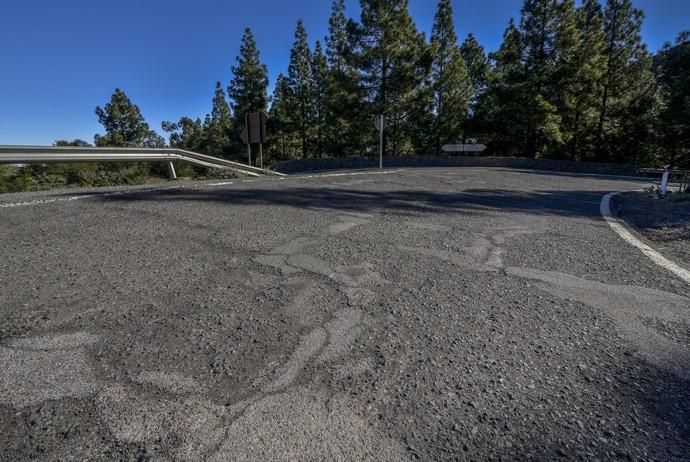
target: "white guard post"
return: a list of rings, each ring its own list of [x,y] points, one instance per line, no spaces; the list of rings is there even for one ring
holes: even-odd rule
[[[173,180],[177,179],[177,178],[174,166],[172,161],[169,161],[167,162],[168,168],[169,179]]]
[[[665,166],[664,170],[665,170],[662,177],[660,188],[660,194],[662,197],[666,195],[666,192],[668,185],[670,174],[670,166]]]

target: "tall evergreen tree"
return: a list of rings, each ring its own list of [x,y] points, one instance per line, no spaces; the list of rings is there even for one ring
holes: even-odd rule
[[[320,42],[316,41],[312,62],[312,80],[311,84],[313,101],[312,108],[315,143],[316,154],[320,156],[324,156],[324,137],[326,130],[325,124],[326,122],[326,109],[325,105],[329,71],[327,62]]]
[[[293,149],[296,144],[295,140],[294,123],[292,109],[294,105],[291,100],[293,96],[287,79],[285,75],[279,73],[274,90],[270,112],[270,124],[272,136],[271,135],[270,142],[276,157],[286,161],[294,155]]]
[[[436,155],[440,154],[442,145],[448,142],[456,142],[461,138],[472,94],[472,86],[465,62],[462,56],[453,22],[452,8],[450,0],[440,0],[432,29],[431,42],[433,57],[431,72],[433,96],[433,110],[434,120],[433,127]]]
[[[564,149],[563,156],[573,160],[583,160],[593,157],[595,149],[595,135],[598,116],[599,98],[601,90],[600,84],[605,71],[603,24],[602,23],[602,10],[598,0],[585,0],[580,8],[575,9],[573,0],[565,0],[561,5],[562,12],[558,36],[558,45],[560,53],[556,75],[556,85],[559,90],[557,100],[561,122],[561,132],[564,138]]]
[[[384,137],[384,151],[393,155],[412,152],[414,148],[411,143],[410,134],[415,128],[408,125],[408,118],[416,118],[427,109],[424,95],[430,64],[430,54],[423,35],[418,32],[408,10],[408,0],[360,0],[361,10],[361,23],[358,30],[359,34],[358,62],[364,88],[367,92],[370,106],[370,118],[376,114],[385,114],[389,124]]]
[[[649,136],[649,115],[654,102],[654,82],[651,70],[651,57],[641,40],[640,33],[644,15],[642,11],[633,7],[631,0],[607,0],[604,12],[604,21],[606,70],[602,83],[597,131],[598,147],[598,159],[603,160],[625,161],[630,159],[630,153],[636,154],[641,150]]]
[[[139,107],[132,103],[123,91],[117,88],[114,92],[109,103],[102,107],[96,107],[95,112],[99,121],[106,131],[105,135],[95,135],[95,146],[130,147],[158,147],[166,145],[164,139],[151,129],[141,113]]]
[[[523,60],[524,48],[522,35],[512,18],[504,33],[502,44],[496,52],[490,54],[490,58],[493,63],[493,70],[490,75],[488,89],[480,98],[477,111],[479,117],[477,123],[479,134],[484,137],[491,150],[502,155],[524,155],[524,135],[527,130],[527,108],[526,74]]]
[[[658,58],[659,62],[658,69],[661,92],[662,106],[659,116],[659,132],[661,136],[660,143],[662,151],[661,162],[670,164],[674,167],[679,166],[686,169],[690,169],[690,31],[685,31],[678,36],[675,46],[665,45]]]
[[[345,15],[345,0],[333,0],[331,14],[329,18],[329,33],[325,40],[326,46],[326,54],[329,66],[333,69],[339,72],[344,72],[348,64],[348,55],[350,52],[350,41],[347,29],[348,21]]]
[[[471,104],[474,109],[481,95],[487,90],[489,75],[491,71],[491,67],[487,56],[483,47],[477,40],[471,32],[461,46],[460,51],[466,65],[472,86],[473,91]]]
[[[224,91],[220,82],[217,81],[214,96],[212,102],[212,110],[210,115],[207,119],[204,127],[206,142],[206,148],[205,152],[211,155],[219,156],[228,155],[232,145],[230,137],[233,124],[232,116],[229,105],[226,100]]]
[[[366,145],[366,134],[370,125],[368,114],[364,108],[364,97],[362,89],[359,83],[359,73],[354,64],[354,51],[356,47],[356,24],[345,17],[345,0],[333,0],[332,11],[329,21],[329,32],[325,40],[326,46],[326,56],[329,67],[326,85],[324,106],[325,126],[325,133],[324,137],[330,153],[336,156],[342,156],[347,153],[359,154],[363,152],[362,147]]]
[[[267,91],[268,83],[268,74],[267,67],[261,63],[259,53],[251,29],[247,28],[244,32],[240,48],[240,52],[236,59],[236,65],[231,68],[233,77],[228,88],[228,95],[231,101],[233,111],[238,125],[243,126],[246,114],[251,112],[266,111],[268,100]]]
[[[169,142],[170,146],[197,152],[203,152],[205,148],[205,133],[202,122],[200,118],[194,119],[187,117],[183,117],[177,122],[162,121],[162,130],[169,133]]]
[[[563,138],[560,128],[561,121],[555,101],[558,90],[554,75],[558,68],[559,51],[558,36],[562,11],[557,0],[525,0],[521,13],[521,30],[524,47],[524,70],[527,111],[527,127],[525,143],[525,153],[529,156],[542,156],[559,149],[563,142]]]
[[[480,44],[470,32],[461,46],[461,53],[465,61],[472,86],[472,96],[465,126],[463,132],[463,143],[468,136],[476,137],[481,130],[480,123],[482,117],[479,112],[481,99],[488,89],[489,81],[492,69],[488,57]]]
[[[292,95],[291,102],[295,104],[292,109],[294,113],[295,128],[299,133],[301,141],[301,154],[303,158],[307,157],[309,146],[309,134],[312,115],[312,58],[310,49],[308,43],[307,33],[302,20],[300,19],[297,24],[294,43],[290,53],[290,59],[287,76]]]

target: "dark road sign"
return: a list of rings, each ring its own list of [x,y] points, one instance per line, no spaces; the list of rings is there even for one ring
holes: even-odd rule
[[[244,144],[254,144],[265,143],[267,139],[267,132],[266,127],[268,120],[268,115],[264,112],[254,112],[246,115],[246,126],[240,136]]]

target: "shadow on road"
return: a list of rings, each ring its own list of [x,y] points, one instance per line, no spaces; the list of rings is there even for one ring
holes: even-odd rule
[[[576,190],[558,191],[522,191],[487,189],[469,189],[458,192],[437,192],[421,190],[387,190],[377,191],[314,186],[310,187],[289,187],[278,189],[269,188],[200,190],[186,189],[123,193],[116,195],[95,195],[94,199],[112,202],[144,202],[163,201],[202,202],[239,205],[297,207],[311,209],[327,209],[363,212],[381,211],[404,214],[415,213],[448,213],[471,214],[489,210],[524,212],[535,214],[571,216],[598,217],[600,201],[605,192]]]
[[[537,190],[528,191],[485,189],[478,188],[449,192],[414,189],[391,190],[389,184],[370,183],[359,189],[346,186],[292,185],[258,184],[246,189],[234,185],[222,188],[179,189],[141,192],[135,191],[114,195],[96,195],[91,199],[116,204],[168,202],[189,205],[209,204],[266,207],[276,207],[359,212],[382,212],[402,215],[442,213],[465,215],[480,214],[484,212],[517,212],[541,215],[599,218],[599,203],[605,191],[587,190]],[[568,428],[575,434],[579,419],[592,440],[576,441],[574,445],[585,450],[580,456],[584,459],[592,459],[603,452],[598,446],[605,448],[608,459],[632,459],[636,448],[617,444],[622,441],[629,446],[645,447],[652,438],[660,443],[649,452],[661,460],[684,459],[690,439],[690,416],[689,383],[634,356],[626,356],[619,365],[602,370],[588,378],[576,376],[579,384],[568,383],[559,399],[566,416],[548,414],[543,422],[541,432],[549,435],[558,424],[563,427],[564,442],[567,442]],[[550,459],[571,454],[571,449],[556,443],[551,447],[543,434],[536,433],[533,442],[524,442],[522,448],[538,448],[531,452],[520,453],[521,458]],[[582,393],[596,390],[599,408],[593,413],[582,416],[576,398],[586,399]],[[427,383],[435,383],[433,374],[439,374],[441,370],[427,369],[431,375]],[[627,414],[625,425],[617,423],[619,414]],[[545,404],[539,401],[534,406],[541,410]],[[604,376],[612,376],[612,381],[605,380]],[[620,398],[609,402],[606,397]]]
[[[548,177],[563,177],[579,179],[586,179],[608,181],[614,181],[623,179],[627,181],[639,182],[642,185],[648,184],[655,181],[660,181],[660,178],[623,175],[616,175],[589,173],[563,172],[548,170],[518,169],[514,169],[494,168],[494,172],[527,174]]]

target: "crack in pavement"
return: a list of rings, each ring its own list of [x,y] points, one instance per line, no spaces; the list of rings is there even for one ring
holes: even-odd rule
[[[507,267],[506,274],[538,282],[538,287],[561,298],[575,300],[601,310],[608,314],[645,359],[656,366],[668,370],[685,379],[690,379],[690,346],[677,341],[639,319],[644,316],[681,325],[690,323],[690,299],[658,290],[634,286],[605,284],[562,273],[525,268]]]
[[[436,258],[466,269],[484,272],[497,272],[502,270],[504,266],[502,256],[506,250],[501,246],[508,238],[522,234],[531,234],[537,231],[518,227],[506,227],[487,238],[482,234],[475,235],[470,246],[458,251],[422,247],[398,246],[397,249],[403,251]]]
[[[635,286],[605,284],[562,273],[519,267],[505,267],[502,257],[506,251],[504,244],[513,236],[538,232],[534,226],[530,229],[521,224],[512,223],[507,226],[500,226],[488,239],[481,235],[476,235],[470,246],[460,252],[430,248],[399,246],[400,250],[437,258],[468,270],[481,271],[500,271],[508,275],[538,282],[538,287],[563,299],[573,299],[603,311],[609,315],[640,354],[650,363],[670,371],[685,379],[690,379],[690,346],[681,339],[690,337],[690,299],[663,291]],[[659,328],[659,322],[665,323]]]
[[[364,458],[375,460],[401,460],[405,453],[397,442],[374,434],[365,421],[353,413],[347,398],[335,395],[329,398],[324,393],[305,388],[289,390],[299,375],[310,363],[319,364],[335,361],[346,353],[361,331],[362,309],[374,301],[376,294],[362,286],[386,283],[368,263],[332,267],[330,263],[302,252],[317,242],[305,236],[296,238],[254,258],[255,262],[279,269],[284,276],[303,271],[325,277],[347,297],[349,308],[342,308],[331,315],[329,320],[318,325],[302,336],[299,343],[286,362],[273,373],[273,378],[252,396],[223,409],[197,396],[189,397],[180,404],[169,401],[147,401],[119,386],[109,387],[100,393],[96,401],[110,429],[117,438],[129,442],[180,439],[173,456],[182,460],[194,454],[204,454],[214,460],[254,460],[268,455],[291,460],[298,450],[301,458],[318,460]],[[191,379],[164,372],[144,372],[137,378],[138,383],[148,383],[171,393],[184,394],[193,392],[197,384]],[[315,311],[307,305],[318,303],[319,285],[307,284],[286,308],[292,313]],[[339,216],[339,221],[328,226],[329,233],[338,234],[368,222],[363,218]],[[121,417],[139,412],[137,419],[124,421]],[[191,431],[201,431],[203,435],[187,435]]]

